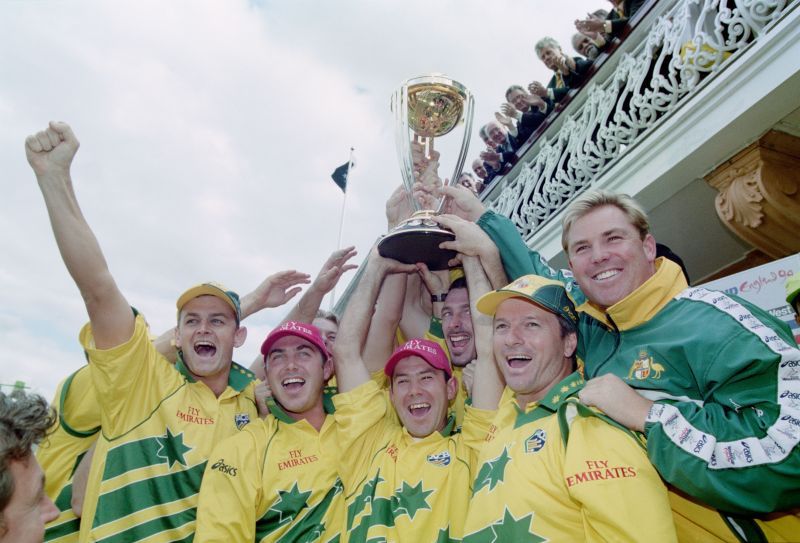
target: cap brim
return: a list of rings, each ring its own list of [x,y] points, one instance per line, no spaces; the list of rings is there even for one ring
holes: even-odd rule
[[[237,309],[227,294],[216,287],[206,284],[202,284],[189,289],[181,295],[177,301],[176,305],[179,311],[190,301],[200,296],[207,295],[213,296],[222,300],[233,310],[235,315],[238,317],[238,313]]]
[[[524,294],[517,291],[501,289],[487,293],[480,297],[476,303],[476,307],[479,312],[486,315],[494,317],[499,306],[503,302],[511,298],[521,298],[537,305],[541,305],[536,302]],[[552,312],[552,309],[544,308],[548,310]]]

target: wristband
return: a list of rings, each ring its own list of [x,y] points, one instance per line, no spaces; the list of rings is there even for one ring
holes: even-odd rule
[[[440,294],[432,294],[431,297],[431,302],[435,303],[440,302],[444,302],[446,297],[447,293],[442,293]]]

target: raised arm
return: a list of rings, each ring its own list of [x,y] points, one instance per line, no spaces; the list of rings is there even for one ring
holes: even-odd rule
[[[489,237],[474,223],[453,215],[441,215],[435,219],[443,226],[453,231],[457,237],[454,241],[441,243],[441,247],[455,250],[465,256],[478,257],[480,261],[478,265],[481,269],[481,273],[486,275],[493,288],[500,288],[509,283],[505,274],[497,247]]]
[[[355,247],[351,246],[333,252],[326,261],[312,284],[285,318],[284,322],[292,320],[302,322],[311,323],[320,307],[323,299],[336,285],[345,272],[357,268],[355,264],[346,263],[357,254]]]
[[[373,248],[358,286],[353,292],[342,319],[334,348],[334,359],[336,367],[337,384],[341,393],[351,390],[370,379],[370,375],[364,363],[362,353],[376,300],[385,276],[388,272],[409,273],[417,270],[415,266],[402,264],[384,258],[379,255],[376,248]]]
[[[53,231],[61,256],[83,299],[91,322],[96,346],[101,349],[107,349],[126,342],[133,334],[134,316],[128,303],[120,291],[111,274],[97,239],[83,216],[73,190],[70,167],[79,146],[79,142],[68,125],[62,122],[51,122],[46,129],[26,138],[25,145],[27,159],[34,172],[45,202]]]
[[[477,357],[475,363],[472,392],[472,404],[474,408],[489,410],[496,410],[505,385],[494,361],[492,336],[493,332],[493,325],[492,318],[479,312],[476,307],[477,300],[492,289],[478,257],[472,256],[464,256],[462,260],[470,299],[470,306]]]

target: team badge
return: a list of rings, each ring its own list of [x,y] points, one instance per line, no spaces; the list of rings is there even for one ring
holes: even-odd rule
[[[542,429],[538,429],[525,441],[524,446],[525,453],[528,454],[537,452],[543,448],[546,442],[546,432]]]
[[[237,413],[234,418],[236,427],[240,430],[250,422],[250,417],[248,413]]]
[[[645,380],[652,375],[652,379],[658,379],[661,377],[661,373],[665,370],[664,366],[654,361],[653,357],[648,354],[647,350],[644,349],[640,351],[639,356],[633,363],[628,374],[627,379]]]
[[[442,467],[449,465],[451,461],[451,457],[449,451],[444,451],[440,453],[432,454],[427,456],[427,461],[432,464]]]

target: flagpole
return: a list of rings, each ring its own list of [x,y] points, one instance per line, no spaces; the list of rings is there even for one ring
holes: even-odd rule
[[[352,167],[354,148],[351,146],[346,178],[346,182],[340,216],[340,220],[338,236],[336,248],[337,252],[341,248],[341,244],[344,220],[347,192],[347,188],[350,184],[350,172]],[[336,286],[335,284],[329,302],[329,311],[332,312],[334,307],[336,294]]]

